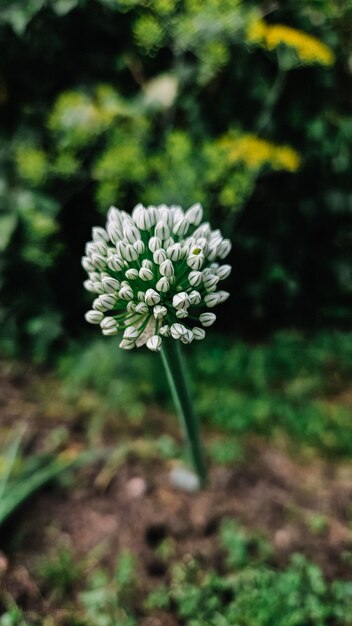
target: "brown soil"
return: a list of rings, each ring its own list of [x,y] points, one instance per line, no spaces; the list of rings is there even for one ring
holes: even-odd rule
[[[97,564],[113,568],[119,553],[126,548],[132,551],[138,559],[138,575],[141,597],[158,584],[168,581],[169,561],[158,556],[158,547],[167,538],[172,548],[172,561],[193,556],[206,568],[215,568],[221,572],[224,565],[224,556],[218,541],[218,527],[224,518],[234,518],[248,530],[261,532],[273,545],[273,565],[284,566],[293,553],[299,551],[321,566],[328,578],[350,578],[350,570],[344,557],[345,553],[352,550],[351,512],[352,508],[352,465],[319,460],[294,460],[282,446],[255,439],[247,443],[245,460],[232,467],[212,467],[209,487],[201,492],[189,494],[172,487],[169,481],[170,464],[151,457],[139,458],[138,453],[131,455],[104,481],[106,467],[101,464],[80,471],[71,485],[45,488],[20,510],[0,536],[0,580],[2,566],[4,587],[24,609],[35,606],[44,613],[48,609],[47,598],[34,573],[41,556],[50,554],[54,546],[70,545],[78,560],[95,554]],[[25,416],[37,429],[42,420],[41,406],[28,400],[28,380],[11,378],[6,372],[0,382],[2,402],[0,427],[9,426],[17,415]],[[169,616],[157,613],[141,621],[142,626],[173,626],[177,623]],[[310,521],[320,514],[327,520],[324,528],[314,532]],[[56,424],[58,419],[54,416],[52,422]],[[23,385],[27,390],[23,397]]]

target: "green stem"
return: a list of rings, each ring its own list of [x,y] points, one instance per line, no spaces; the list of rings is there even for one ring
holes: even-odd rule
[[[201,487],[206,485],[207,474],[199,434],[199,425],[194,413],[190,394],[185,373],[185,369],[180,348],[179,342],[172,339],[164,339],[161,354],[167,377],[175,405],[179,414],[186,437],[194,467],[199,477]]]
[[[279,68],[274,82],[264,103],[263,109],[261,113],[257,122],[256,127],[257,132],[261,132],[267,125],[271,117],[276,104],[282,92],[284,85],[286,76],[286,72],[279,64]]]

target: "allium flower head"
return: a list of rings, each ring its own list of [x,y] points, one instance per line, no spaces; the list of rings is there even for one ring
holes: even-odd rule
[[[145,207],[139,203],[134,209],[131,215],[114,207],[109,208],[106,228],[94,227],[92,231],[92,241],[87,242],[82,264],[89,277],[84,283],[85,288],[96,295],[91,310],[86,313],[85,318],[89,323],[100,325],[103,335],[122,334],[120,348],[129,349],[146,344],[151,351],[160,351],[163,337],[171,337],[184,343],[203,339],[205,335],[204,329],[214,323],[216,315],[208,310],[225,301],[230,294],[218,288],[220,283],[230,275],[231,267],[220,263],[231,250],[231,242],[223,237],[219,230],[211,230],[209,223],[202,223],[203,210],[200,204],[195,204],[184,212],[181,207],[161,205]]]

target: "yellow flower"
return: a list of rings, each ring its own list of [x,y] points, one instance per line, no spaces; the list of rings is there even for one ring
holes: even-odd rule
[[[325,44],[315,37],[285,25],[278,24],[274,25],[268,25],[262,19],[258,19],[251,22],[247,30],[247,40],[249,43],[258,44],[271,51],[283,45],[293,49],[302,63],[309,64],[316,63],[327,66],[333,65],[334,59],[334,55],[331,49]]]
[[[248,134],[236,136],[230,133],[219,139],[219,147],[224,150],[230,165],[240,164],[244,164],[250,169],[257,170],[266,165],[270,166],[274,169],[279,169],[294,172],[300,167],[300,158],[297,152],[288,146],[278,146],[256,136]]]

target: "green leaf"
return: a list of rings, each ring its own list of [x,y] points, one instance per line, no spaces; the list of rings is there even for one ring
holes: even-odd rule
[[[14,214],[9,214],[0,216],[0,251],[4,251],[8,245],[17,224],[18,219],[18,215]]]

